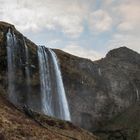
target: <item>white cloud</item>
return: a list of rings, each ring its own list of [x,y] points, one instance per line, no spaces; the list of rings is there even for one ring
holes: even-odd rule
[[[119,34],[115,34],[113,37],[113,39],[109,41],[108,46],[109,49],[117,48],[118,47],[125,46],[134,50],[140,53],[140,41],[139,37],[138,37],[131,35]]]
[[[89,21],[91,28],[102,32],[110,29],[112,22],[112,20],[109,14],[105,11],[100,10],[94,11],[90,8],[92,4],[92,9],[95,5],[96,0],[70,0],[72,1],[64,0],[39,0],[41,1],[35,0],[22,0],[24,1],[16,0],[1,0],[0,13],[3,13],[0,15],[0,19],[9,22],[13,23],[20,31],[32,31],[37,32],[45,28],[52,30],[58,29],[62,32],[71,37],[79,37],[82,32],[83,32],[84,28],[84,27],[83,23],[85,19]]]
[[[138,0],[125,0],[125,2],[119,5],[116,10],[119,12],[120,16],[120,24],[118,25],[118,29],[121,31],[129,31],[133,32],[135,29],[135,31],[139,30],[140,31],[139,25],[140,23],[140,1]]]
[[[88,58],[92,60],[97,60],[103,57],[103,55],[93,50],[93,49],[82,47],[78,45],[74,44],[69,44],[71,45],[68,45],[62,49],[62,50],[77,56],[85,58]]]
[[[56,39],[50,39],[52,40],[48,40],[46,45],[48,46],[46,47],[55,48],[57,49],[58,45],[62,43],[62,40]]]
[[[1,0],[0,13],[1,13],[0,18],[2,20],[4,20],[12,23],[15,24],[18,29],[22,31],[28,31],[26,30],[37,31],[45,28],[49,29],[53,29],[53,30],[57,28],[61,31],[72,37],[78,37],[83,30],[83,26],[82,23],[85,17],[86,10],[87,10],[85,5],[84,7],[84,3],[81,3],[80,0],[73,1],[59,0],[39,0],[41,1],[35,0],[22,0],[24,1],[16,0]]]
[[[113,20],[112,22],[112,20],[111,16],[105,11],[101,10],[97,10],[97,11],[91,13],[89,17],[89,23],[91,30],[95,31],[95,33],[97,32],[101,33],[99,32],[103,32],[106,31],[111,30]]]
[[[108,48],[111,49],[116,48],[122,46],[126,46],[140,53],[140,33],[140,26],[139,28],[140,20],[140,7],[139,9],[140,1],[138,0],[127,0],[121,1],[119,0],[116,6],[115,4],[112,9],[113,21],[115,21],[117,23],[116,26],[116,32],[112,35],[112,39],[108,42]]]
[[[63,32],[71,36],[72,37],[77,37],[79,36],[81,32],[83,32],[82,18],[77,16],[78,15],[72,15],[66,16],[68,15],[64,15],[60,17],[55,17],[54,20],[55,24],[60,27],[61,27]]]

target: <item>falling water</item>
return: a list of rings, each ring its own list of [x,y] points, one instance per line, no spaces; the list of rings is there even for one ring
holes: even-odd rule
[[[45,49],[43,46],[38,46],[38,51],[39,67],[40,78],[41,92],[41,96],[42,96],[41,98],[42,102],[41,100],[42,106],[42,110],[44,114],[49,114],[47,115],[53,116],[53,113],[51,107],[51,84],[50,86],[51,82],[49,68],[47,52],[46,54]]]
[[[140,97],[139,98],[139,93],[138,89],[136,89],[137,101],[139,101]]]
[[[23,66],[22,68],[20,67],[21,65],[24,66],[25,70],[25,77],[24,77],[26,81],[26,88],[28,91],[27,96],[30,90],[30,76],[29,63],[29,59],[28,48],[24,38],[23,36],[24,47],[20,47],[18,44],[16,37],[16,36],[13,31],[9,28],[9,29],[6,36],[7,38],[7,56],[8,74],[8,93],[10,101],[14,103],[15,104],[20,104],[21,100],[20,102],[21,97],[18,96],[22,94],[20,93],[23,92],[19,90],[18,86],[18,81],[21,77],[18,78],[16,73],[23,70]],[[25,49],[25,54],[20,54],[21,48],[24,49]],[[25,55],[25,60],[24,64],[21,59],[24,57],[21,55]]]
[[[65,120],[71,120],[70,115],[68,104],[67,99],[66,97],[63,83],[60,69],[58,64],[58,60],[56,54],[50,49],[48,49],[51,54],[52,59],[54,64],[54,66],[56,77],[57,89],[59,101],[60,113],[61,118]]]
[[[68,103],[66,97],[62,79],[61,74],[58,63],[57,57],[54,52],[50,49],[46,49],[46,48],[42,46],[38,46],[38,53],[40,72],[40,79],[42,99],[42,111],[46,114],[47,114],[51,116],[57,117],[64,120],[71,120],[69,110]]]
[[[38,52],[37,50],[38,55],[39,65],[40,80],[41,94],[41,104],[42,112],[45,114],[59,118],[65,120],[71,120],[67,101],[64,88],[60,70],[56,54],[50,49],[48,49],[42,46],[38,46]],[[30,99],[29,92],[31,87],[30,71],[29,58],[29,54],[28,47],[24,38],[23,36],[24,47],[19,45],[17,41],[16,37],[14,33],[11,29],[9,29],[6,36],[7,38],[7,53],[8,73],[8,92],[10,101],[11,101],[15,104],[20,104],[21,99],[25,105],[26,103],[31,107],[32,107],[32,103],[35,104],[35,102]],[[22,99],[22,97],[20,97],[22,92],[19,87],[21,86],[18,80],[20,80],[19,79],[16,73],[21,74],[22,71],[25,70],[25,77],[26,84],[24,85],[27,90],[28,93],[23,95],[25,96],[23,100]],[[25,52],[25,54],[22,53]]]
[[[32,103],[30,100],[31,100],[30,96],[31,98],[30,93],[31,95],[31,83],[30,72],[29,57],[29,52],[28,47],[26,43],[24,36],[23,38],[25,50],[25,65],[24,63],[25,67],[25,71],[26,79],[26,84],[27,88],[26,86],[27,91],[26,98],[26,102],[30,107]]]
[[[102,75],[101,70],[102,69],[98,68],[98,73],[100,77]]]
[[[31,80],[30,79],[30,75],[29,62],[29,53],[27,45],[25,40],[23,36],[23,38],[25,49],[25,58],[26,56],[25,68],[26,78],[27,82],[28,90],[30,90],[30,84]]]
[[[10,100],[15,103],[17,102],[17,100],[13,94],[15,93],[15,83],[14,85],[15,79],[15,57],[14,53],[15,55],[16,40],[15,35],[12,33],[11,32],[10,28],[7,33],[7,55],[8,71],[8,91]]]

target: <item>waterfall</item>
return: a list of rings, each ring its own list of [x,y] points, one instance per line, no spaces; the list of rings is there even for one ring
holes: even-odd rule
[[[27,88],[26,86],[27,92],[26,97],[27,95],[26,100],[27,100],[26,103],[27,104],[30,106],[31,106],[31,100],[30,102],[31,98],[30,99],[31,95],[30,97],[31,91],[31,83],[30,72],[29,57],[29,52],[28,47],[26,43],[24,36],[23,39],[25,51],[25,65],[24,63],[25,67],[25,72],[26,80],[26,84]]]
[[[8,90],[9,100],[13,103],[17,105],[22,105],[26,104],[31,108],[35,110],[37,110],[41,108],[41,112],[42,112],[47,115],[53,116],[59,118],[63,120],[71,120],[70,115],[67,99],[66,97],[63,83],[61,73],[59,66],[57,57],[55,53],[50,49],[48,49],[42,46],[38,46],[37,52],[38,56],[39,67],[40,89],[41,93],[34,95],[39,98],[34,97],[31,92],[31,76],[29,57],[29,53],[28,46],[27,46],[25,38],[23,36],[23,46],[21,45],[20,47],[21,42],[18,42],[16,36],[10,27],[6,35],[7,39],[7,54],[8,76]],[[25,89],[25,91],[23,90],[21,89]],[[39,102],[41,99],[41,103]]]
[[[46,54],[45,49],[43,46],[38,46],[38,52],[39,68],[40,79],[41,91],[41,97],[42,109],[43,113],[47,115],[47,114],[51,116],[53,116],[53,112],[52,112],[53,110],[51,108],[51,100],[52,102],[51,95],[51,84],[50,86],[51,82],[49,68],[47,52]]]
[[[8,91],[9,97],[12,102],[17,103],[17,99],[14,95],[15,91],[15,83],[14,85],[15,79],[15,55],[16,39],[14,34],[13,36],[13,32],[12,34],[10,29],[9,29],[6,36],[7,38],[7,57],[8,73]]]
[[[70,115],[68,104],[67,99],[66,97],[63,83],[60,69],[58,64],[58,60],[56,55],[50,48],[49,51],[51,54],[52,60],[54,64],[55,73],[56,75],[57,89],[59,101],[60,112],[60,116],[63,117],[61,118],[67,120],[71,120]]]
[[[38,57],[39,61],[40,77],[41,92],[42,98],[41,96],[42,104],[42,110],[44,113],[45,114],[59,118],[65,120],[71,120],[70,115],[67,99],[66,97],[63,83],[60,69],[58,64],[58,60],[56,54],[50,49],[45,48],[44,46],[38,46]]]
[[[102,69],[98,68],[98,73],[100,77],[102,75],[101,70]]]
[[[30,90],[30,81],[31,83],[30,74],[29,61],[29,53],[27,45],[24,37],[23,38],[25,50],[25,60],[26,58],[25,62],[26,60],[25,65],[25,69],[26,77],[26,81],[28,88],[28,93]]]
[[[137,100],[138,102],[140,98],[138,89],[136,87],[136,90]]]
[[[24,96],[28,96],[30,91],[30,77],[29,60],[29,54],[27,45],[23,36],[23,42],[24,46],[19,46],[18,43],[16,36],[13,31],[9,28],[7,34],[6,33],[7,43],[7,57],[8,73],[8,93],[9,99],[12,103],[17,104],[21,104],[22,100],[22,94],[20,94],[24,91],[22,91],[17,87],[19,86],[18,81],[22,78],[25,78],[26,83],[25,85],[26,87],[24,88],[28,90],[27,93],[25,91]],[[19,73],[25,69],[25,76],[23,77],[20,74],[20,77],[17,76],[17,72]],[[23,58],[25,54],[25,58],[23,60]],[[21,48],[22,50],[23,53],[21,53]],[[24,97],[27,98],[29,97]],[[26,93],[26,95],[25,94]]]

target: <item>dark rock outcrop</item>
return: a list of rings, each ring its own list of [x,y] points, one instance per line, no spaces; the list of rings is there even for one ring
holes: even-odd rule
[[[15,34],[17,41],[18,48],[15,59],[16,67],[16,72],[14,84],[16,85],[16,95],[19,101],[18,104],[21,105],[25,104],[28,102],[27,97],[31,99],[32,100],[31,104],[32,108],[36,108],[39,112],[40,108],[38,108],[39,104],[39,102],[37,102],[37,99],[41,97],[39,95],[38,93],[40,92],[39,87],[39,69],[38,65],[37,48],[35,44],[29,40],[19,32],[17,31],[13,25],[8,24],[4,22],[0,22],[0,38],[2,38],[2,40],[0,42],[0,70],[1,76],[0,74],[1,86],[4,88],[5,92],[6,93],[8,89],[8,75],[7,61],[8,57],[7,59],[6,38],[6,34],[10,28],[13,33]],[[29,95],[27,95],[28,91],[27,90],[27,86],[25,72],[26,62],[25,55],[26,57],[25,51],[25,47],[24,40],[25,40],[28,47],[30,57],[29,58],[29,63],[31,79],[31,94]]]
[[[140,105],[139,101],[128,108],[123,112],[113,118],[109,121],[101,128],[94,132],[102,138],[102,140],[109,140],[111,139],[116,140],[118,138],[120,140],[139,140],[140,138]]]

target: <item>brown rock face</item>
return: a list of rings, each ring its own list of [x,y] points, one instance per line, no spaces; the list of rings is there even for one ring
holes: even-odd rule
[[[139,140],[140,138],[140,103],[138,102],[132,105],[126,110],[115,117],[113,118],[109,121],[101,128],[96,131],[96,134],[100,136],[103,140],[118,140],[116,139],[123,140]]]
[[[140,87],[140,55],[137,53],[125,47],[121,47],[121,48],[110,51],[105,58],[98,61],[93,62],[87,59],[80,58],[70,55],[59,50],[55,50],[60,60],[61,68],[62,70],[65,87],[67,94],[69,100],[72,117],[73,122],[82,127],[91,131],[94,130],[103,125],[105,121],[109,120],[113,117],[117,115],[128,107],[133,104],[137,101],[139,101]]]

